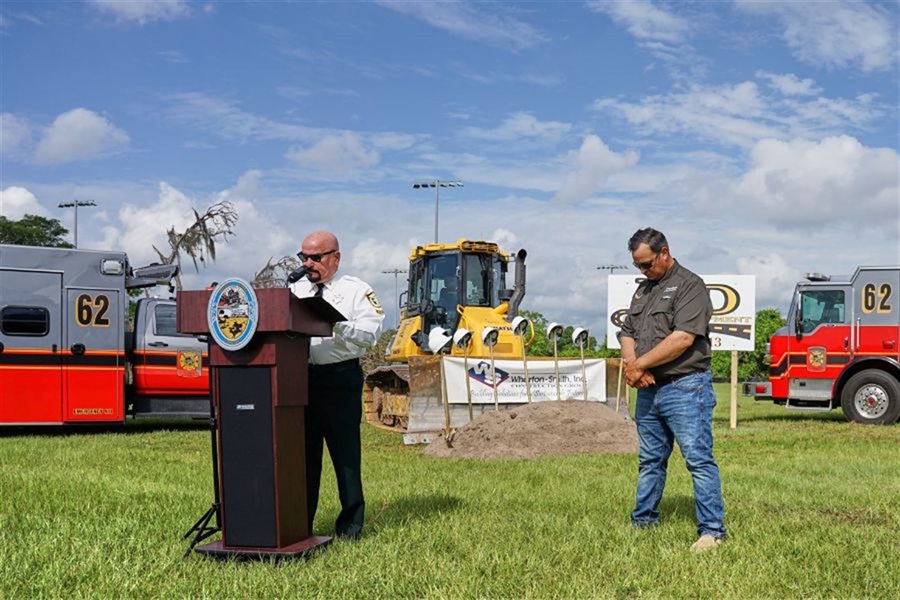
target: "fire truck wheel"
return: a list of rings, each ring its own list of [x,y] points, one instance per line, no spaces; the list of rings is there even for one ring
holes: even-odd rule
[[[897,421],[900,416],[900,381],[890,373],[880,370],[870,369],[855,374],[848,380],[842,391],[841,400],[843,412],[847,419],[864,424],[891,424]]]

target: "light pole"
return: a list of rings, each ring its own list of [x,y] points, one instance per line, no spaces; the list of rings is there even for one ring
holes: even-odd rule
[[[606,265],[601,265],[597,267],[596,266],[597,270],[609,270],[611,276],[616,269],[625,269],[629,268],[625,265],[620,265],[608,264]]]
[[[78,246],[78,206],[96,206],[93,200],[73,200],[75,201],[59,203],[57,207],[62,208],[74,207],[75,211],[74,216],[74,245],[77,250]]]
[[[438,179],[428,182],[417,182],[413,184],[413,189],[428,188],[435,188],[435,227],[434,240],[436,244],[438,242],[439,206],[439,189],[443,187],[462,187],[465,185],[460,181],[443,181]]]
[[[396,323],[395,325],[395,329],[399,327],[399,307],[398,284],[398,275],[402,273],[407,273],[407,271],[403,269],[393,269],[389,270],[383,270],[382,273],[387,274],[393,274],[395,278],[395,319]]]

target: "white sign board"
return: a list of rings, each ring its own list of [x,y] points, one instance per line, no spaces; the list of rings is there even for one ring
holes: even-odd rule
[[[525,370],[523,361],[507,360],[495,360],[495,370],[491,373],[491,361],[482,359],[468,359],[468,373],[466,373],[464,358],[443,357],[443,366],[446,379],[449,404],[468,404],[466,380],[468,376],[473,404],[494,404],[494,386],[496,386],[498,404],[527,402]],[[606,361],[602,359],[584,359],[584,378],[582,378],[582,360],[559,360],[559,400],[583,400],[585,396],[585,379],[588,401],[606,401]],[[528,360],[527,368],[532,402],[557,400],[557,381],[554,360]]]
[[[755,275],[701,275],[709,291],[713,312],[710,324],[710,336],[713,350],[754,351],[756,309],[755,304]],[[643,277],[636,275],[618,275],[610,274],[608,278],[608,300],[607,347],[612,348],[621,348],[617,336],[633,295]]]

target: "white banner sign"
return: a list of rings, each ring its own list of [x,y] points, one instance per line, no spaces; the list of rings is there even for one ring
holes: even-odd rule
[[[756,309],[755,305],[755,275],[701,275],[709,292],[713,308],[713,314],[710,324],[710,336],[713,350],[727,350],[750,351],[754,350]],[[621,348],[617,336],[633,295],[643,277],[635,275],[613,275],[608,275],[608,304],[607,345],[611,348]]]
[[[468,404],[466,381],[468,377],[473,404],[493,404],[495,386],[498,404],[527,402],[527,390],[523,361],[497,360],[492,374],[490,361],[482,359],[468,359],[468,373],[466,373],[464,359],[445,357],[443,363],[447,386],[447,393],[450,404]],[[584,377],[582,377],[582,360],[559,360],[559,399],[557,395],[557,380],[553,360],[528,361],[527,368],[532,402],[555,400],[583,400],[587,390],[587,400],[606,402],[606,365],[603,359],[585,359],[584,364]]]

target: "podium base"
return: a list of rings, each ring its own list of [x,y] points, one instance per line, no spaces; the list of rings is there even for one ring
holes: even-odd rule
[[[245,560],[290,559],[304,557],[310,554],[317,549],[322,549],[332,542],[332,538],[327,536],[313,536],[281,548],[228,547],[224,546],[223,542],[219,540],[196,548],[196,552],[216,558],[223,559],[233,558]]]

